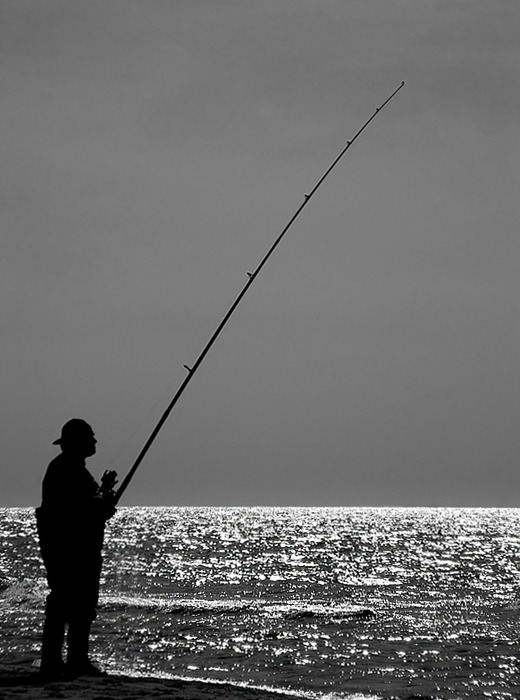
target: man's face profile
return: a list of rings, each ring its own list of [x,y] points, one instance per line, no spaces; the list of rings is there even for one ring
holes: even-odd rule
[[[62,450],[65,452],[72,452],[83,457],[89,457],[95,454],[97,441],[93,432],[86,432],[78,433],[77,435],[62,443]]]
[[[89,424],[84,421],[77,419],[72,419],[63,427],[61,437],[53,444],[59,444],[64,453],[72,454],[84,457],[89,457],[95,454],[97,441],[94,432]]]

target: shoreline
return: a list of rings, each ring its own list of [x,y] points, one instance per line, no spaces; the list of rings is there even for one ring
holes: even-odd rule
[[[101,677],[83,677],[73,680],[42,682],[38,677],[38,672],[33,659],[23,655],[9,654],[5,660],[0,661],[0,697],[4,700],[46,700],[50,697],[65,697],[69,700],[92,700],[97,697],[106,700],[143,700],[144,698],[152,700],[281,700],[300,697],[296,692],[282,692],[237,686],[231,683],[221,683],[148,677],[139,677],[111,674]]]

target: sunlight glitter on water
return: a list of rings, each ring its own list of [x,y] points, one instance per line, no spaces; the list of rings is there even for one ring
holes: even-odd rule
[[[397,509],[297,509],[125,508],[111,521],[107,534],[101,605],[93,640],[101,661],[116,670],[226,680],[344,698],[363,691],[404,697],[412,693],[441,698],[473,698],[486,692],[494,699],[513,698],[519,663],[518,629],[520,608],[516,594],[519,577],[520,512],[513,510]],[[3,550],[2,571],[6,585],[0,607],[4,629],[11,630],[11,642],[37,648],[45,587],[29,511],[3,514],[2,531],[11,548]],[[24,580],[34,580],[34,587],[23,592]],[[22,630],[22,641],[15,641],[14,629]],[[13,604],[17,586],[19,603]]]

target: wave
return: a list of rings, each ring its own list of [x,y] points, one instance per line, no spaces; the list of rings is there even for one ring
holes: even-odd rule
[[[138,610],[170,615],[189,616],[241,616],[250,614],[258,616],[262,615],[296,621],[317,618],[336,622],[356,620],[369,620],[376,616],[374,609],[364,606],[355,605],[342,601],[325,603],[296,600],[279,602],[263,599],[229,599],[187,598],[164,596],[105,595],[101,594],[99,609],[111,612]],[[45,579],[21,580],[3,577],[0,586],[0,604],[9,607],[22,606],[39,607],[44,603],[48,588]]]
[[[166,672],[152,673],[129,670],[122,668],[114,668],[115,673],[121,673],[130,678],[157,678],[167,680],[174,680],[189,683],[198,683],[217,686],[222,685],[251,690],[261,691],[281,695],[285,697],[289,696],[303,700],[382,700],[379,695],[363,693],[346,693],[324,692],[309,690],[294,690],[268,685],[262,685],[252,684],[248,682],[226,679],[227,680],[203,677],[178,675]],[[425,696],[420,696],[422,700],[436,700]]]
[[[279,617],[292,620],[301,620],[309,618],[325,618],[335,621],[348,619],[353,620],[357,619],[366,620],[373,618],[376,614],[372,608],[350,604],[344,602],[328,604],[297,601],[289,601],[282,603],[274,603],[270,601],[257,599],[245,600],[156,597],[146,597],[118,595],[114,596],[102,596],[99,607],[111,611],[141,610],[173,615],[217,615],[221,616],[255,614],[260,615],[264,614],[270,617]]]
[[[41,604],[45,599],[48,589],[46,583],[43,579],[39,580],[26,580],[8,579],[4,578],[1,583],[0,590],[0,603],[9,607],[14,606]]]

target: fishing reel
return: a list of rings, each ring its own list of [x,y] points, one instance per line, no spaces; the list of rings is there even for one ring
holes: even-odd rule
[[[101,478],[101,489],[102,493],[107,493],[112,492],[117,482],[117,472],[113,470],[105,470]]]

